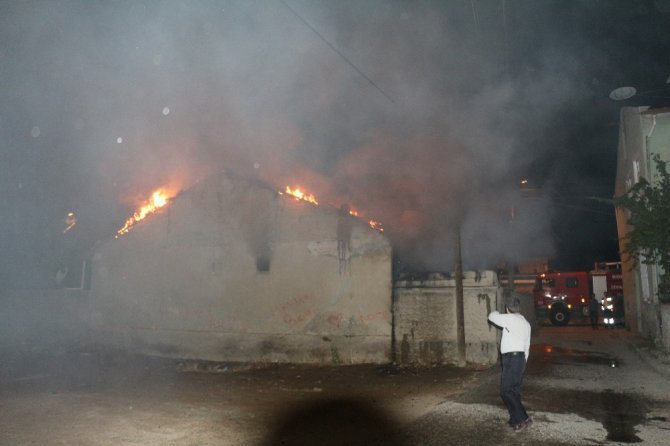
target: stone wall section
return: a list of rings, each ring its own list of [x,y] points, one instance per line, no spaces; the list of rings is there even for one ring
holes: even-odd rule
[[[399,280],[394,285],[394,323],[395,355],[396,361],[402,364],[426,365],[447,364],[458,364],[456,304],[456,287],[455,280],[439,274],[434,274],[426,280]],[[465,272],[463,281],[466,363],[486,365],[496,363],[498,358],[498,330],[488,323],[487,317],[490,312],[500,307],[502,292],[496,273],[492,271]]]

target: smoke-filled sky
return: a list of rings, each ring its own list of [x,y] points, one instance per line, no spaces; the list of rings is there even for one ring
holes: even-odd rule
[[[85,253],[96,241],[112,237],[139,202],[161,185],[184,190],[200,179],[224,169],[260,178],[278,187],[301,186],[328,204],[348,203],[369,217],[383,222],[402,265],[415,270],[452,270],[453,226],[460,223],[465,268],[491,268],[500,260],[517,261],[547,255],[557,267],[586,268],[597,260],[613,260],[617,250],[613,209],[589,198],[613,196],[618,110],[622,105],[653,104],[657,97],[637,97],[625,103],[613,103],[607,96],[613,88],[631,84],[641,91],[667,87],[670,1],[560,0],[450,0],[84,1],[25,1],[0,2],[0,154],[3,279],[57,271],[60,257]],[[77,230],[62,234],[68,211],[78,215]],[[527,177],[534,192],[520,194],[519,181]]]

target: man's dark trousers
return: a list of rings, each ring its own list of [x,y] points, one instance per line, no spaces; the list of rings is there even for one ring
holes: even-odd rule
[[[529,418],[521,401],[521,387],[526,364],[524,352],[513,352],[511,353],[506,353],[502,355],[502,371],[501,394],[502,399],[508,410],[510,415],[510,424],[513,426],[521,423]]]

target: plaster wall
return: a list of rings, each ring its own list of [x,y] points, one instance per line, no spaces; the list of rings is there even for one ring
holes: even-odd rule
[[[91,290],[94,328],[100,342],[147,354],[223,361],[339,363],[380,363],[389,362],[391,339],[391,249],[386,237],[363,222],[350,216],[350,235],[346,257],[338,257],[337,242],[338,210],[297,200],[255,183],[221,174],[177,196],[162,213],[144,221],[127,234],[101,246],[93,256]]]

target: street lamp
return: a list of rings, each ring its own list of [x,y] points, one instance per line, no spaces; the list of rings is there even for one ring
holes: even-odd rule
[[[631,86],[623,86],[615,89],[610,92],[609,98],[615,101],[621,101],[626,100],[634,96],[641,96],[661,98],[668,98],[668,96],[659,96],[655,94],[649,94],[652,93],[656,93],[665,91],[670,89],[670,87],[660,88],[662,89],[649,90],[641,92],[638,92],[636,88]]]
[[[616,101],[620,101],[628,99],[634,96],[637,92],[636,88],[629,86],[623,86],[610,91],[609,98]]]

